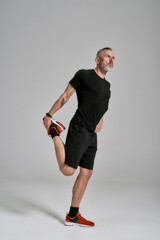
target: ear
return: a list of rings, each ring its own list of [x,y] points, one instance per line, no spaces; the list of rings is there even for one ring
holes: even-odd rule
[[[100,60],[99,57],[96,57],[95,60],[96,64],[99,64]]]

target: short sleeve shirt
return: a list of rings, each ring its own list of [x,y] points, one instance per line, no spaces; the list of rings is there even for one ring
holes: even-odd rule
[[[104,78],[99,77],[93,69],[85,70],[83,69],[78,71],[69,83],[71,84],[76,91],[77,95],[78,104],[78,108],[73,118],[77,120],[77,122],[89,129],[93,130],[94,131],[96,127],[96,126],[104,114],[108,109],[109,100],[111,95],[110,87],[110,83]]]

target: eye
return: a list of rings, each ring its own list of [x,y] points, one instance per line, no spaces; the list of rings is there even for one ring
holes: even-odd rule
[[[111,59],[111,57],[114,61],[115,57],[114,56],[112,57],[110,55],[106,55],[105,57]]]

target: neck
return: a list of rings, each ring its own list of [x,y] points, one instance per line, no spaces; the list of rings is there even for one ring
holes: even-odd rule
[[[101,69],[97,66],[95,69],[94,69],[98,76],[102,78],[106,78],[105,77],[107,73],[105,70]]]

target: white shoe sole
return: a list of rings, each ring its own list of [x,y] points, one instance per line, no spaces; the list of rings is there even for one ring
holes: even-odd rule
[[[51,119],[52,122],[60,127],[62,131],[66,130],[60,125],[52,118]]]
[[[70,222],[65,221],[65,225],[68,226],[75,226],[88,227],[95,227],[93,226],[85,225],[76,223]]]

